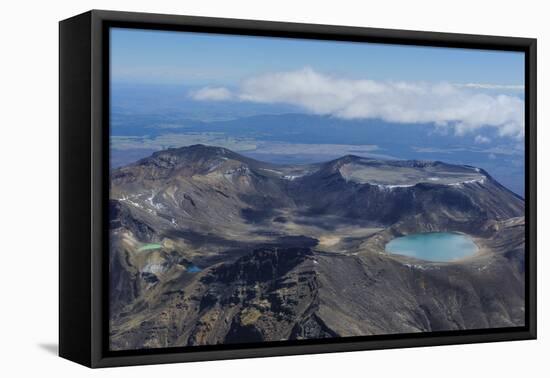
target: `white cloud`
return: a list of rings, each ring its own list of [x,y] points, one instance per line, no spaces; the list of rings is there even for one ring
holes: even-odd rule
[[[465,84],[453,84],[458,87],[459,87],[479,89],[498,90],[522,91],[523,91],[525,86],[521,85],[504,85],[485,83],[467,83]]]
[[[490,138],[484,137],[486,136],[478,135],[474,138],[475,143],[482,144],[489,143],[491,141]]]
[[[461,135],[472,132],[483,127],[494,127],[501,136],[523,137],[524,133],[524,102],[520,97],[507,95],[480,93],[471,83],[469,87],[459,86],[449,83],[398,82],[340,78],[320,73],[310,68],[304,68],[299,70],[264,74],[244,80],[238,90],[233,94],[226,88],[205,88],[195,93],[193,98],[201,100],[216,100],[237,99],[244,101],[263,103],[282,103],[295,105],[317,114],[329,115],[346,119],[356,119],[377,118],[388,122],[403,123],[435,123],[439,128],[448,127],[453,129],[455,133]]]
[[[233,97],[233,95],[229,89],[222,87],[206,87],[199,90],[190,93],[190,95],[193,99],[203,101],[222,101],[231,100]]]

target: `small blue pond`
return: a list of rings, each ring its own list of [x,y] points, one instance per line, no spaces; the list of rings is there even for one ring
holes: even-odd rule
[[[192,273],[196,273],[202,271],[202,269],[195,265],[191,265],[187,267],[187,272]]]
[[[457,260],[475,254],[478,249],[476,245],[468,236],[455,233],[440,232],[434,233],[418,233],[396,238],[387,243],[385,248],[387,253],[403,255],[429,261],[440,262],[447,262]]]

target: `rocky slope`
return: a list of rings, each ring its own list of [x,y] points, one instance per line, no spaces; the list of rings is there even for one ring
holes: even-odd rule
[[[169,149],[112,172],[110,278],[111,348],[116,350],[141,348],[280,340],[512,326],[524,324],[524,201],[496,182],[485,171],[472,167],[420,161],[381,161],[348,156],[329,162],[304,166],[281,166],[256,161],[222,148],[198,145],[179,149]],[[469,234],[481,250],[471,258],[451,263],[432,263],[384,253],[384,244],[395,236],[424,231],[451,231]]]

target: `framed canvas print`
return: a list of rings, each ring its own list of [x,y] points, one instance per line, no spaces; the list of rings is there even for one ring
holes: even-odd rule
[[[97,367],[526,339],[536,338],[536,183],[535,179],[536,41],[532,39],[101,11],[92,11],[60,22],[60,356],[91,367]]]

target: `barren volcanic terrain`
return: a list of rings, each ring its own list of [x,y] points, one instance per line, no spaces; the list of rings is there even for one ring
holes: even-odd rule
[[[110,348],[116,350],[233,343],[520,326],[524,324],[524,277],[525,229],[523,200],[497,182],[486,172],[475,167],[432,161],[393,161],[368,159],[350,155],[319,164],[287,166],[260,162],[219,147],[198,145],[164,150],[111,172],[110,217]],[[386,243],[399,236],[427,232],[454,232],[470,237],[479,249],[474,255],[452,262],[431,262],[385,252]]]

